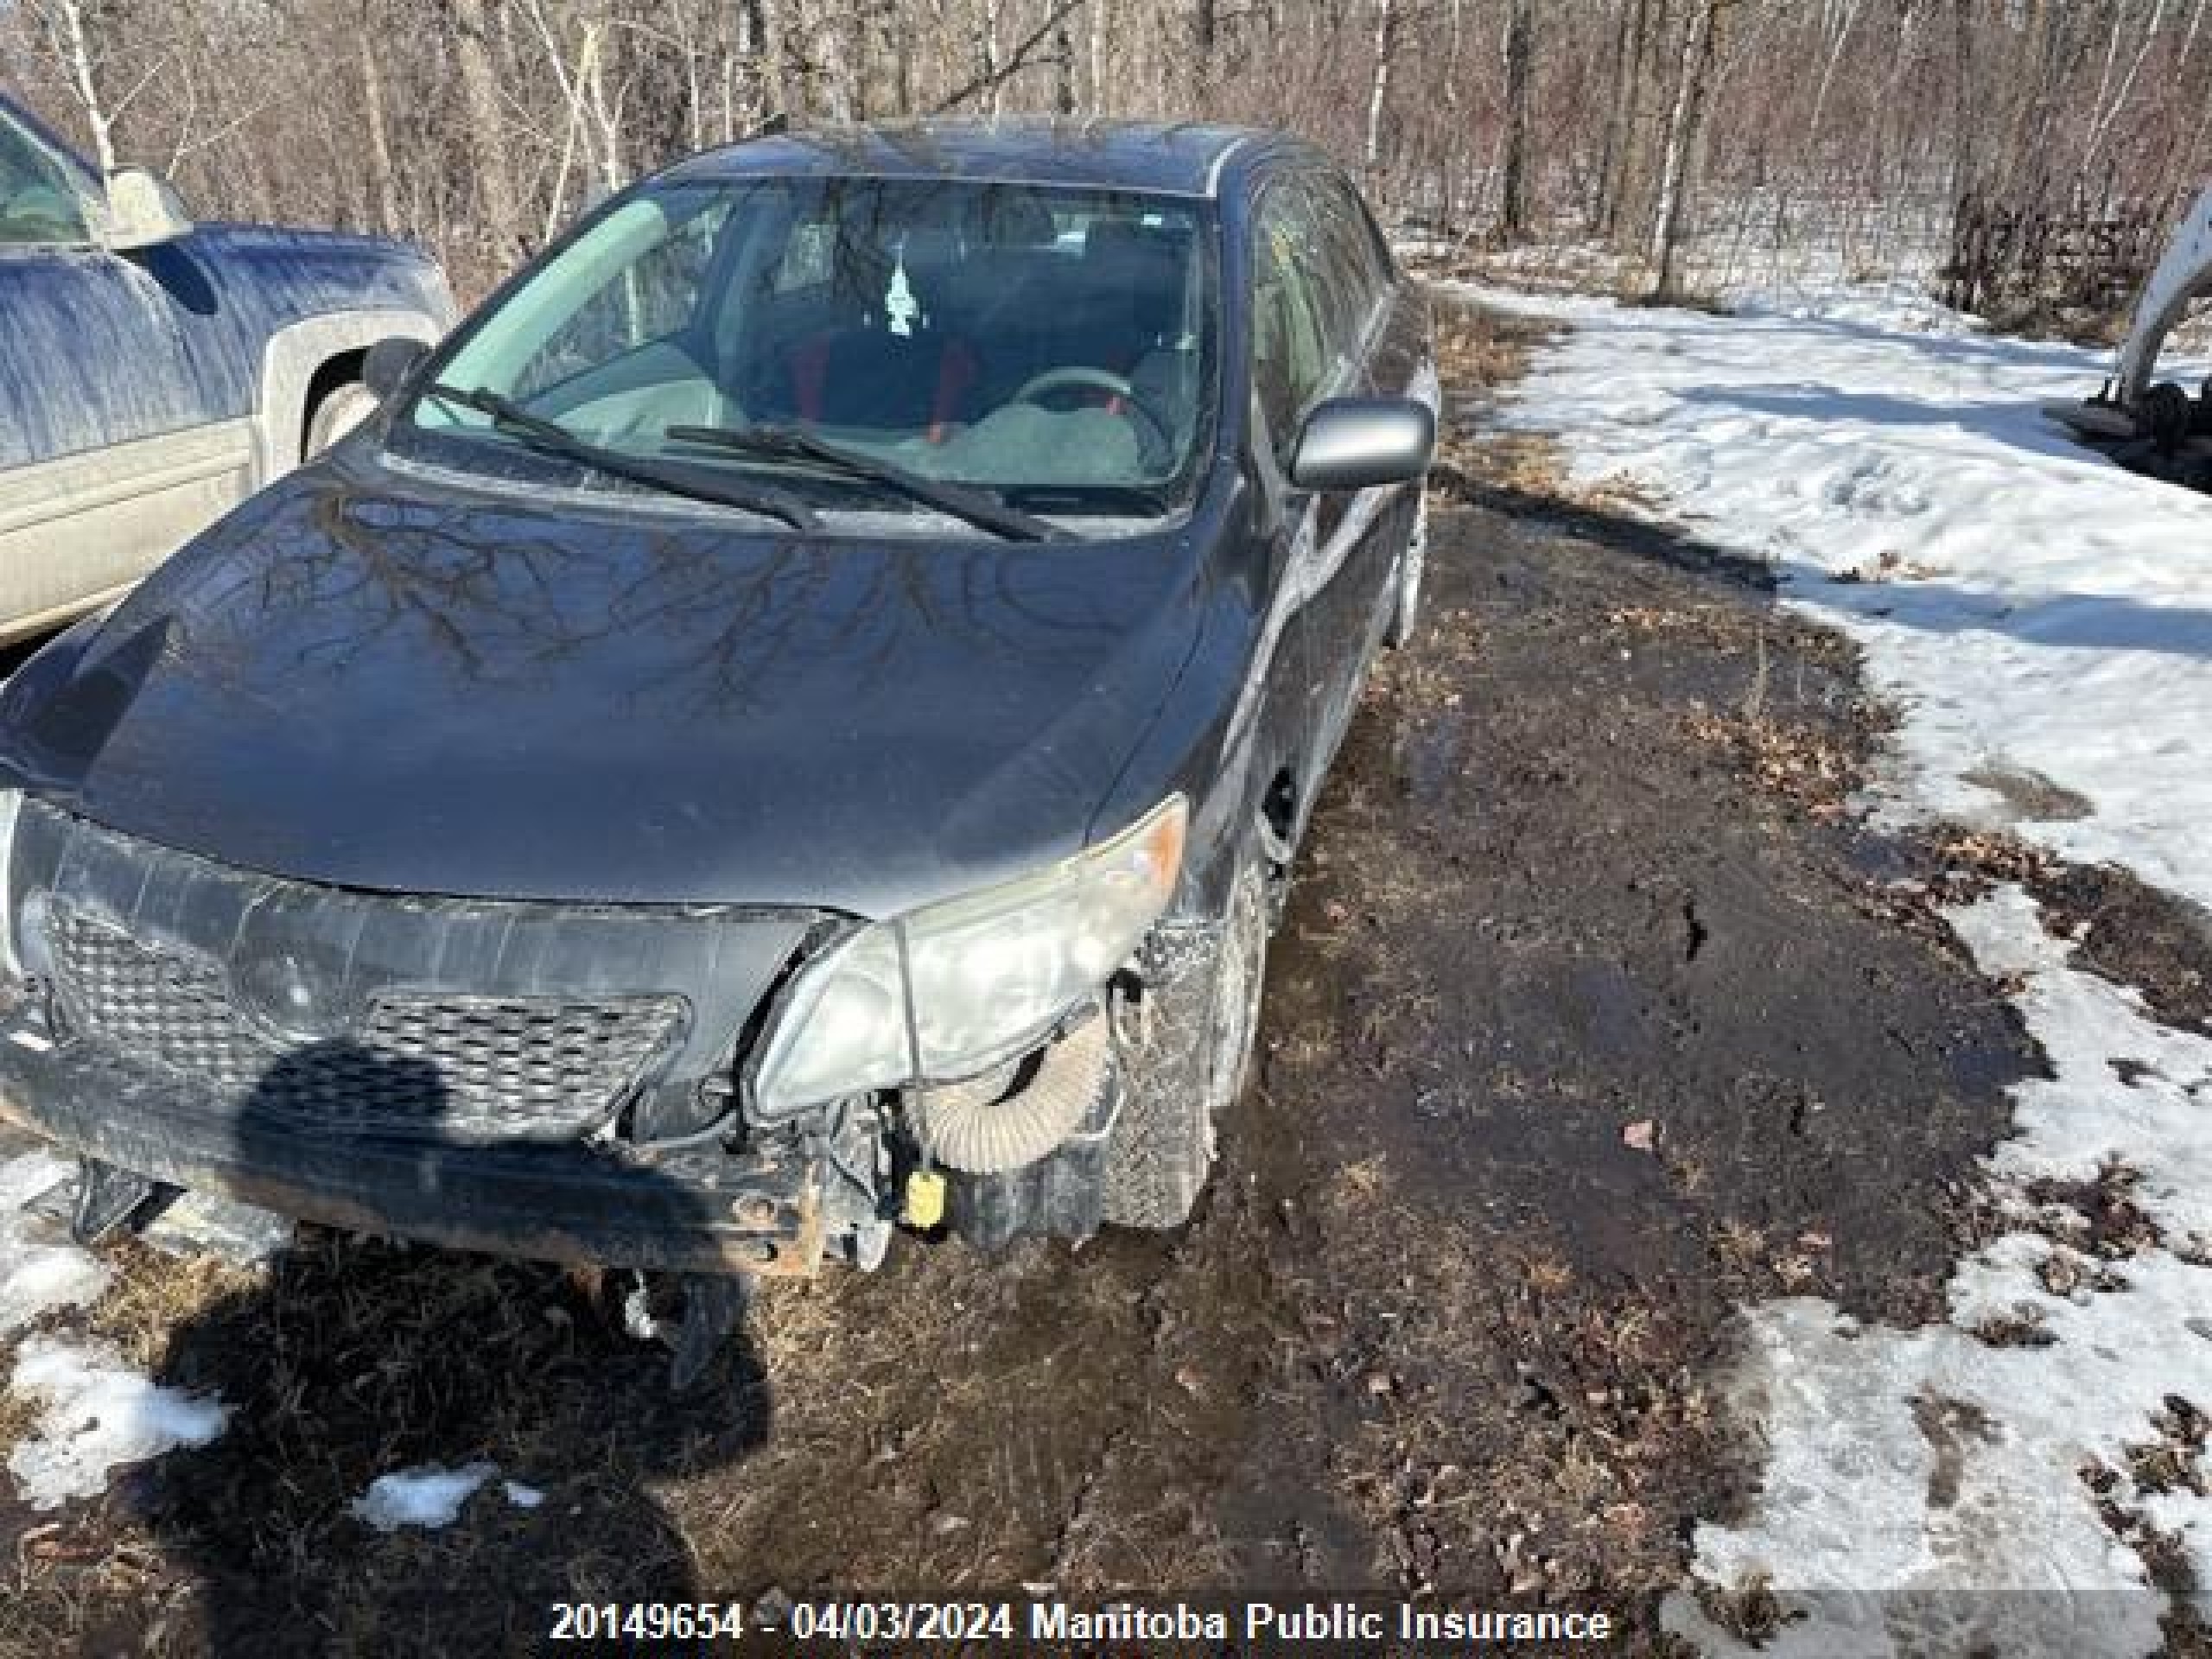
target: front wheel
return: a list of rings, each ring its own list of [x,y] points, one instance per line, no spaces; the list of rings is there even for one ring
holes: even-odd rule
[[[347,381],[334,388],[319,401],[309,419],[303,446],[302,460],[311,460],[338,442],[372,416],[378,406],[378,398],[359,381]]]
[[[1103,1211],[1106,1221],[1133,1228],[1170,1229],[1188,1221],[1214,1158],[1217,1126],[1241,1096],[1249,1077],[1262,995],[1268,926],[1267,882],[1255,858],[1239,869],[1224,918],[1190,929],[1166,928],[1147,946],[1145,995],[1150,1004],[1123,1039],[1122,1109],[1107,1151]]]

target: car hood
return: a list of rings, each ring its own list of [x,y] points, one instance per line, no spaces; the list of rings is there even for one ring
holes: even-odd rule
[[[804,904],[879,917],[1065,855],[1083,845],[1092,817],[1188,658],[1198,626],[1190,540],[1173,534],[1031,545],[961,536],[802,537],[733,512],[663,511],[658,503],[503,495],[407,477],[342,453],[266,491],[167,563],[116,611],[54,641],[0,693],[0,762],[42,797],[116,830],[257,871],[366,889],[563,901]]]

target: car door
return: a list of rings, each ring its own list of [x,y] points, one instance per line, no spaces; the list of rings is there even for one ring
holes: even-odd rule
[[[1282,501],[1287,543],[1275,601],[1289,610],[1277,672],[1300,675],[1306,728],[1300,801],[1309,805],[1351,715],[1363,666],[1382,620],[1376,606],[1394,554],[1377,525],[1383,492],[1322,493],[1297,490],[1286,471],[1302,423],[1315,404],[1367,389],[1363,344],[1372,308],[1329,235],[1313,173],[1281,175],[1264,187],[1254,211],[1253,370],[1256,409],[1255,455]]]
[[[1381,238],[1350,180],[1332,171],[1312,174],[1303,181],[1313,220],[1335,347],[1343,362],[1343,389],[1363,395],[1387,397],[1418,396],[1421,329],[1395,314],[1396,284]],[[1363,492],[1345,499],[1338,533],[1350,543],[1338,579],[1343,627],[1358,644],[1356,658],[1340,667],[1356,696],[1360,672],[1383,636],[1395,608],[1396,565],[1413,529],[1420,497],[1420,486],[1396,486]]]
[[[1271,611],[1281,620],[1270,673],[1278,686],[1274,695],[1294,705],[1300,729],[1298,797],[1301,819],[1325,759],[1319,754],[1324,682],[1315,668],[1330,656],[1325,639],[1316,640],[1316,594],[1326,583],[1323,537],[1336,512],[1324,498],[1291,485],[1287,472],[1300,424],[1333,375],[1325,340],[1322,298],[1306,243],[1299,208],[1284,178],[1263,187],[1251,213],[1251,461],[1279,507],[1274,528]]]
[[[124,254],[99,246],[99,189],[91,173],[21,112],[0,101],[0,639],[35,632],[123,588],[245,494],[251,483],[251,419],[222,417],[188,347],[186,324],[216,309],[213,292],[195,266],[164,249]]]

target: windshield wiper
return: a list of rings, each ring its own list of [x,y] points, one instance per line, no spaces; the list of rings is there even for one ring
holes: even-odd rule
[[[1033,541],[1059,538],[1064,533],[1050,522],[1009,506],[980,488],[927,477],[884,460],[847,449],[789,427],[759,424],[739,429],[677,424],[665,429],[665,436],[673,441],[718,448],[750,456],[815,463],[848,477],[870,481],[902,496],[1011,539]]]
[[[489,416],[498,428],[510,430],[532,446],[608,474],[668,493],[759,513],[804,531],[816,528],[818,522],[810,508],[780,492],[748,490],[669,471],[648,460],[604,448],[488,389],[458,387],[434,382],[423,389],[425,395]]]

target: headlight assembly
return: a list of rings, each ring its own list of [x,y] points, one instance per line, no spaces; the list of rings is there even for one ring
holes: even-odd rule
[[[1181,797],[1172,797],[1127,831],[1049,870],[865,927],[801,971],[771,1033],[753,1080],[753,1110],[772,1122],[840,1096],[921,1081],[946,1081],[970,1076],[1020,1053],[1109,976],[1132,953],[1171,900],[1180,871],[1187,811]]]

